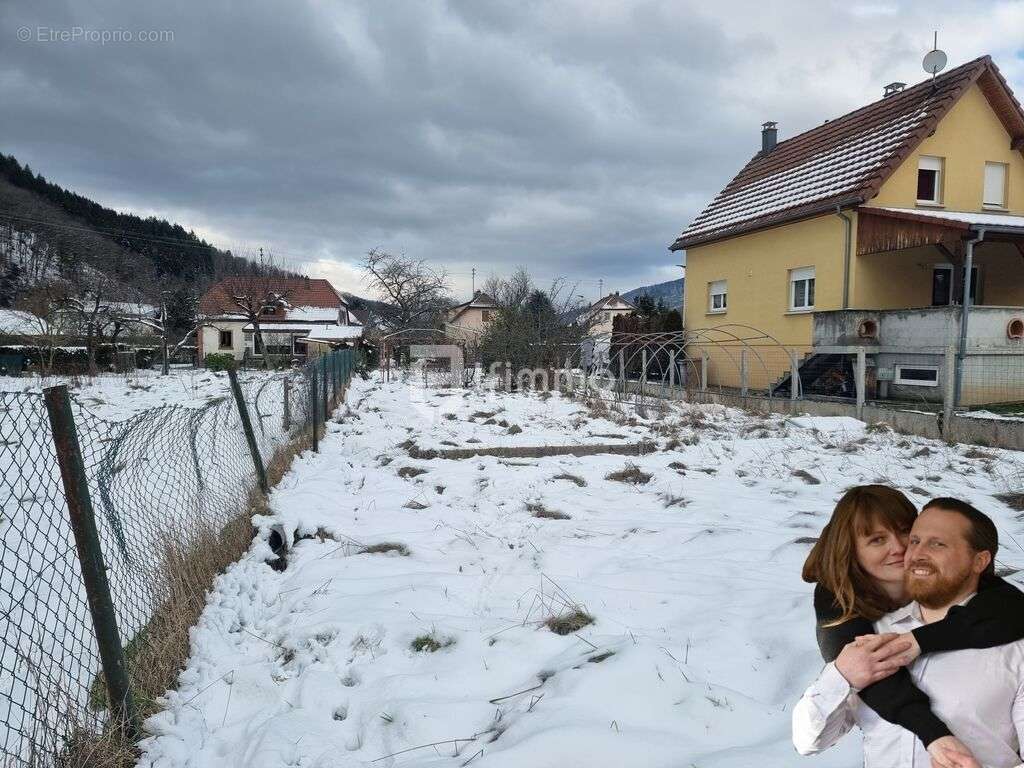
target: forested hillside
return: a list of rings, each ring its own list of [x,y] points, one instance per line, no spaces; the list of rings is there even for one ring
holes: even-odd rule
[[[222,275],[251,273],[261,268],[256,262],[219,250],[181,226],[156,217],[144,218],[112,210],[51,182],[10,156],[0,154],[0,307],[13,305],[21,296],[52,280],[87,292],[90,278],[100,274],[140,298],[152,298],[155,291],[201,292],[209,282]]]

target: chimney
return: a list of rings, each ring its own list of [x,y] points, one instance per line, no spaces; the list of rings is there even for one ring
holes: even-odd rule
[[[893,82],[884,86],[883,98],[887,98],[902,91],[907,84],[903,82]]]
[[[775,148],[777,141],[777,122],[768,121],[762,124],[762,153],[767,153],[771,151]]]

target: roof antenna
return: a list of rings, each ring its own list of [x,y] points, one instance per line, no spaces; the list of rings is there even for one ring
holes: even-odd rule
[[[947,63],[947,57],[945,53],[937,47],[937,30],[934,35],[933,49],[926,54],[923,60],[922,64],[925,71],[932,75],[932,90],[935,91],[935,80],[937,73],[943,70]]]

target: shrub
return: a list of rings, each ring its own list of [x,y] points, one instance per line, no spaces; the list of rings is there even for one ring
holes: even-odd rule
[[[204,358],[204,363],[206,368],[211,371],[225,371],[235,367],[235,360],[232,354],[228,353],[209,353]]]

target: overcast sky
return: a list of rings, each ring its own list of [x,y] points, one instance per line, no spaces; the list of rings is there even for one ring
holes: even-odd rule
[[[1024,2],[611,2],[599,0],[381,0],[326,2],[75,0],[47,2],[0,1],[0,148],[54,181],[113,208],[166,217],[237,253],[265,246],[289,266],[332,279],[342,290],[361,292],[355,265],[372,246],[407,253],[447,268],[458,293],[468,292],[472,267],[482,278],[524,265],[542,282],[558,276],[579,282],[581,293],[596,297],[599,286],[622,290],[679,276],[678,257],[666,249],[677,234],[760,146],[760,122],[780,121],[780,140],[877,98],[889,81],[917,82],[935,28],[952,66],[990,52],[1019,97],[1024,93]],[[149,43],[101,39],[143,31],[164,39]]]

